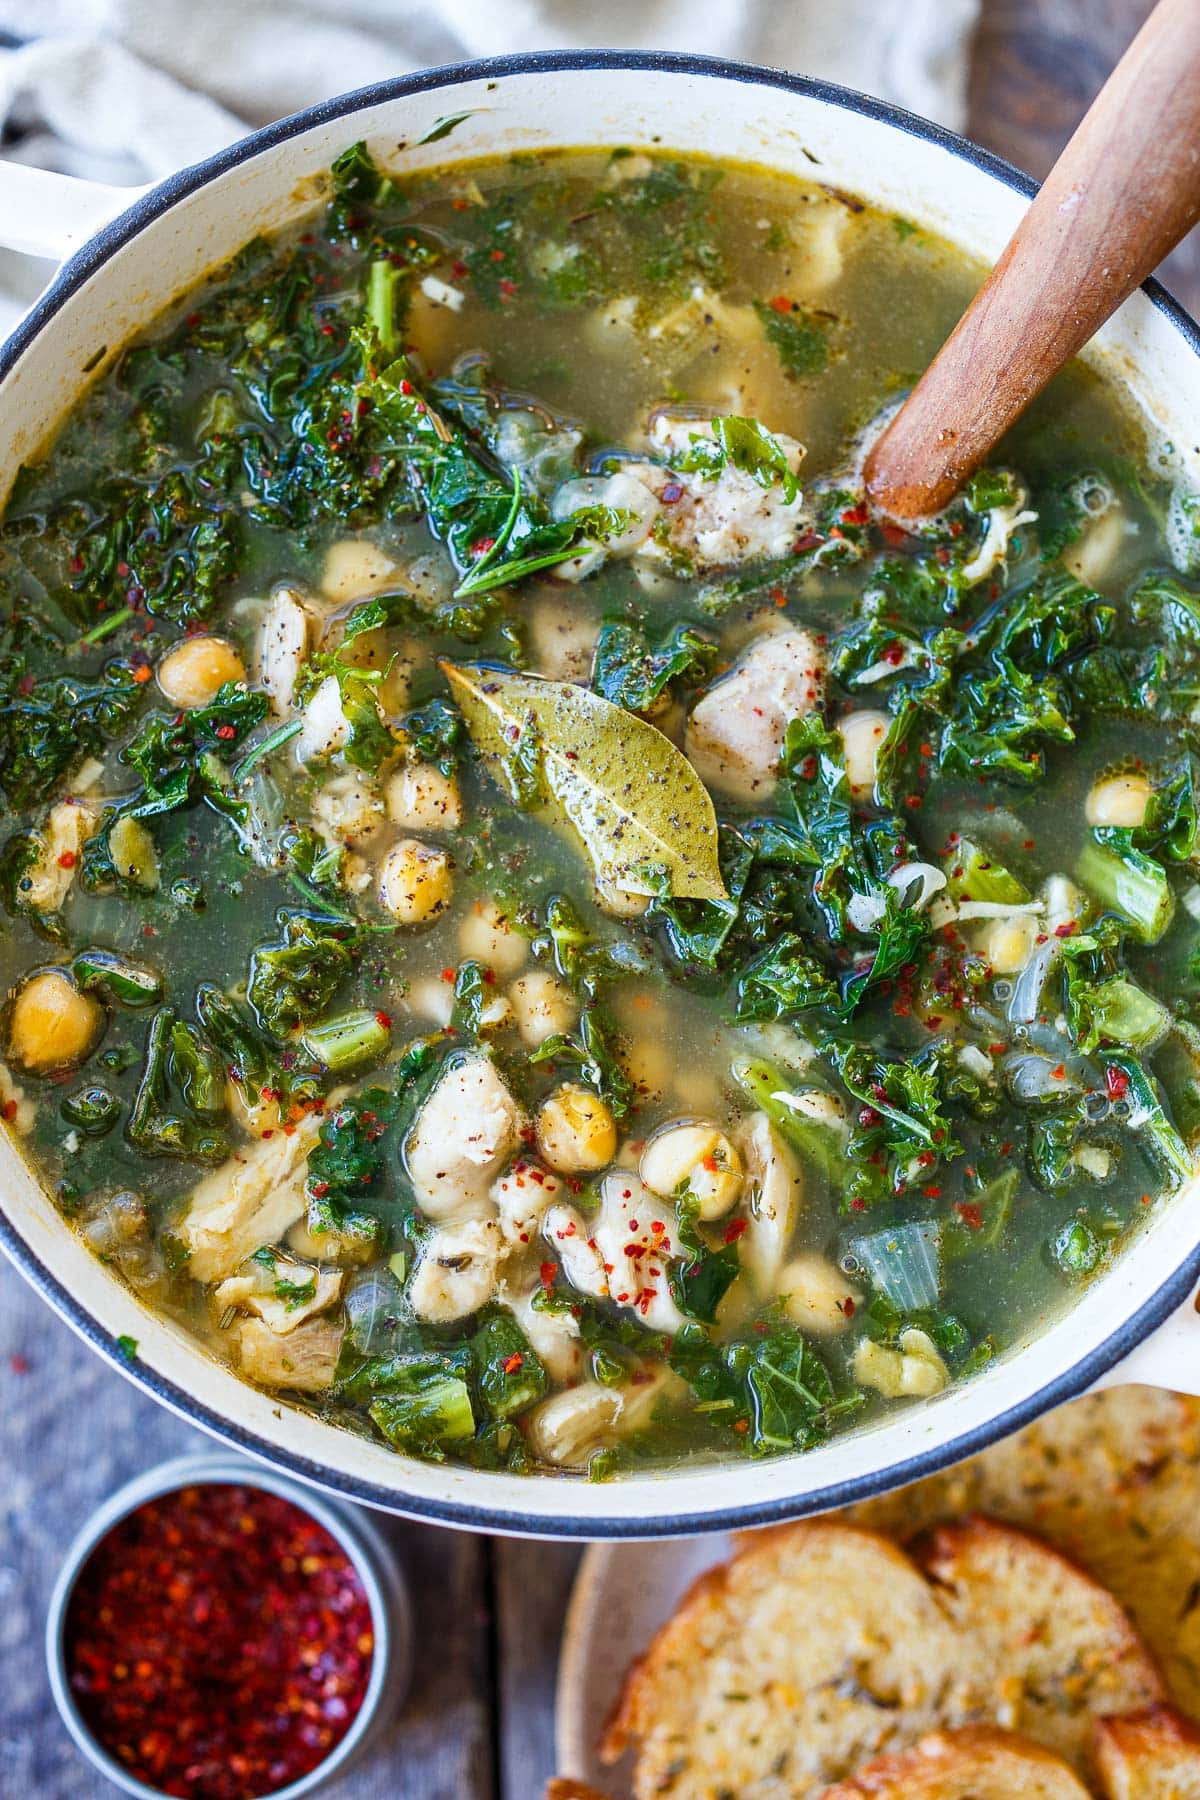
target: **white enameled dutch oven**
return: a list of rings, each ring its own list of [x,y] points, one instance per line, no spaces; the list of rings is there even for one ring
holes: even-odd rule
[[[0,163],[0,242],[65,261],[48,290],[0,352],[0,494],[119,346],[248,239],[294,219],[315,204],[324,172],[346,144],[364,137],[380,161],[413,170],[477,157],[566,146],[660,146],[750,161],[847,190],[957,241],[970,254],[993,261],[1025,208],[1033,184],[996,159],[930,124],[858,95],[797,77],[695,57],[590,53],[531,55],[417,74],[326,103],[262,131],[144,193],[112,190]],[[383,1508],[459,1525],[533,1535],[589,1537],[660,1536],[794,1518],[860,1499],[948,1465],[1095,1384],[1139,1380],[1200,1392],[1200,1328],[1192,1299],[1200,1273],[1200,1183],[1160,1205],[1116,1266],[1088,1287],[1070,1311],[971,1382],[801,1456],[642,1473],[598,1484],[567,1477],[524,1478],[410,1460],[247,1386],[173,1323],[151,1314],[97,1261],[62,1218],[10,1142],[0,1142],[0,1240],[39,1290],[96,1348],[154,1396],[214,1435],[316,1484]],[[1127,302],[1086,354],[1121,382],[1200,481],[1200,331],[1160,288],[1151,283]],[[437,120],[470,113],[444,140],[421,145]],[[138,1341],[132,1364],[116,1349],[121,1335]]]

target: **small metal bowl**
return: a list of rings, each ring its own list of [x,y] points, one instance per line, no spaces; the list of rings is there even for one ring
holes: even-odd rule
[[[225,1484],[262,1489],[292,1503],[324,1527],[349,1556],[362,1583],[373,1619],[374,1649],[366,1692],[354,1723],[325,1759],[306,1775],[269,1795],[269,1800],[301,1800],[341,1772],[383,1726],[407,1691],[411,1675],[412,1625],[408,1593],[391,1550],[361,1512],[325,1498],[287,1476],[231,1453],[185,1456],[161,1464],[125,1485],[100,1506],[70,1545],[50,1599],[46,1629],[46,1653],[51,1690],[62,1719],[80,1751],[107,1780],[139,1800],[165,1800],[161,1790],[136,1779],[97,1741],[79,1710],[69,1684],[64,1624],[77,1577],[99,1544],[115,1526],[146,1502],[190,1486]]]

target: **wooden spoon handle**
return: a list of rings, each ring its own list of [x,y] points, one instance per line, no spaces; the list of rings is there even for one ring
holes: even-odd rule
[[[1043,387],[1200,218],[1200,0],[1160,0],[1077,129],[977,297],[866,460],[865,477],[870,499],[885,515],[914,521],[941,510]]]

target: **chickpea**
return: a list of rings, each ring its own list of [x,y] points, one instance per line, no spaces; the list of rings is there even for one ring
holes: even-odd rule
[[[32,1074],[42,1074],[75,1067],[84,1061],[101,1035],[105,1017],[103,1009],[93,997],[81,991],[63,969],[45,969],[29,975],[16,994],[9,1022],[9,1056]]]
[[[674,1060],[665,1041],[655,1036],[646,1035],[632,1038],[620,1053],[621,1064],[626,1074],[637,1090],[640,1101],[661,1097],[672,1083]]]
[[[1087,822],[1094,826],[1140,827],[1144,822],[1152,791],[1150,781],[1141,773],[1127,773],[1099,779],[1092,787],[1087,797],[1085,811]]]
[[[617,1149],[617,1129],[612,1113],[601,1098],[577,1084],[565,1083],[554,1091],[541,1106],[536,1122],[539,1149],[544,1160],[560,1173],[586,1172],[600,1169],[612,1161]]]
[[[451,858],[444,852],[413,838],[401,838],[390,848],[379,867],[378,895],[381,905],[400,923],[408,925],[425,924],[444,912],[450,901],[453,883]]]
[[[159,661],[156,672],[159,687],[170,704],[183,709],[195,709],[209,704],[225,683],[245,681],[246,672],[242,660],[231,644],[219,637],[204,635],[184,640],[170,649]]]
[[[816,1253],[797,1257],[787,1264],[778,1281],[788,1317],[803,1329],[821,1335],[835,1335],[847,1330],[862,1297],[853,1290],[841,1272],[832,1262]]]
[[[1039,928],[1028,915],[1015,915],[1006,919],[998,919],[992,923],[985,936],[981,952],[994,975],[1006,976],[1014,974],[1023,968],[1034,946]]]
[[[434,832],[457,829],[462,824],[462,808],[458,780],[432,764],[415,764],[398,770],[387,785],[388,816],[403,829]]]
[[[858,800],[873,798],[876,783],[878,750],[889,727],[889,716],[877,710],[862,710],[849,713],[836,726],[842,745],[851,798]]]
[[[361,597],[388,585],[396,575],[396,564],[377,544],[366,538],[347,538],[334,543],[327,553],[321,579],[321,590],[326,599],[339,603]]]
[[[627,891],[612,881],[598,880],[595,884],[595,898],[600,909],[610,916],[618,918],[639,918],[649,910],[650,896]]]
[[[524,1042],[533,1049],[553,1035],[569,1031],[577,1018],[577,1009],[573,996],[561,981],[547,970],[534,969],[514,982],[508,992],[517,1027]]]
[[[458,929],[459,950],[463,958],[476,960],[498,975],[515,974],[527,960],[528,942],[492,901],[477,901]]]
[[[699,1216],[708,1221],[726,1214],[738,1198],[744,1180],[742,1161],[729,1139],[714,1125],[702,1122],[670,1124],[654,1135],[642,1153],[639,1170],[642,1181],[652,1191],[664,1197],[686,1195],[699,1203]]]

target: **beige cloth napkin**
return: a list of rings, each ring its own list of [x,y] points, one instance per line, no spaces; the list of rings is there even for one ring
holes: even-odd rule
[[[979,0],[601,0],[294,0],[0,0],[0,30],[19,42],[0,52],[0,124],[9,140],[4,152],[23,161],[120,184],[158,179],[215,151],[248,129],[332,95],[423,66],[532,49],[612,47],[700,52],[768,64],[830,79],[882,97],[956,128],[964,122],[968,47]],[[48,274],[46,264],[0,255],[0,331],[29,303]]]

